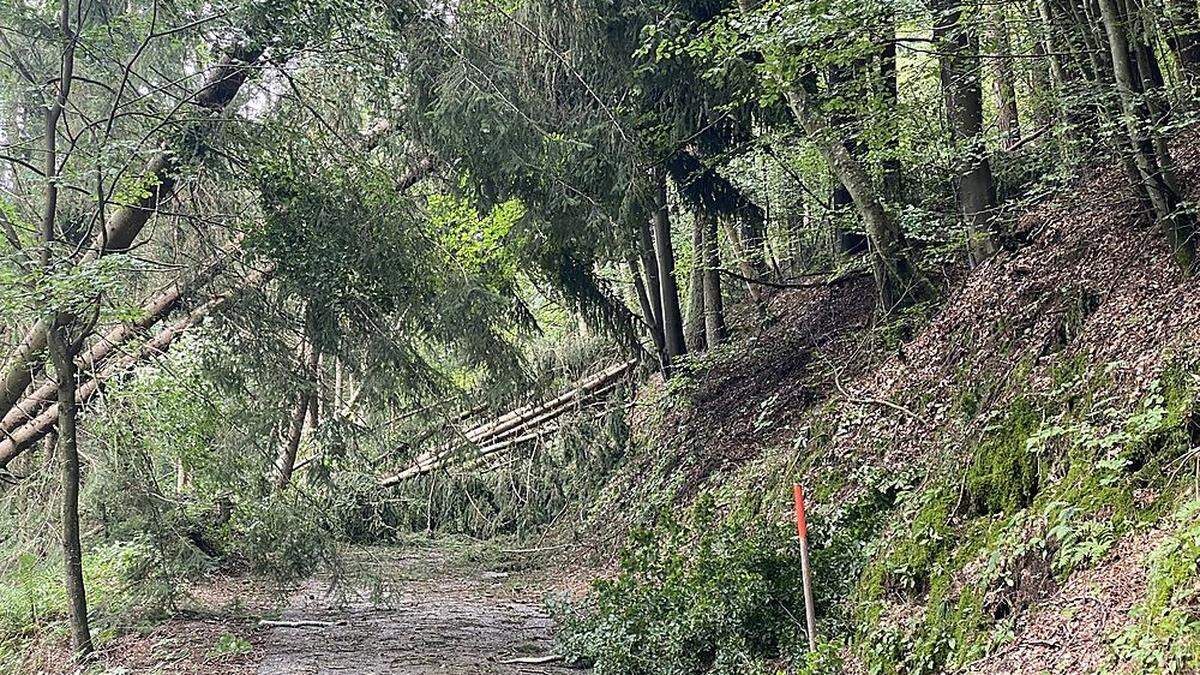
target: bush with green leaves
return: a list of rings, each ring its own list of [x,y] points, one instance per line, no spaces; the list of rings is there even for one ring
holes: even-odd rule
[[[681,520],[665,513],[655,528],[635,534],[623,555],[619,572],[614,579],[598,581],[583,602],[554,606],[563,625],[560,638],[567,655],[593,664],[597,673],[669,674],[774,672],[803,648],[803,595],[798,544],[789,525],[766,522],[746,508],[721,516],[711,497],[703,495]]]

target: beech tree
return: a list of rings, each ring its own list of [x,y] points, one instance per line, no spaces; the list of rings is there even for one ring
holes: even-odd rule
[[[963,165],[957,179],[958,204],[964,218],[968,237],[968,247],[972,263],[980,263],[995,253],[996,247],[991,227],[996,200],[994,183],[987,149],[983,136],[983,107],[982,70],[979,58],[980,41],[975,22],[964,16],[963,4],[950,2],[939,7],[933,28],[934,41],[939,51],[941,85],[945,99],[946,113],[955,145],[956,163]],[[1009,100],[1001,100],[999,122],[1010,138],[1015,124],[1015,115],[1009,107],[1015,104],[1008,89]]]

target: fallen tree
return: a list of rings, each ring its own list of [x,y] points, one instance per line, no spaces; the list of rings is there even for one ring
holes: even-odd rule
[[[274,274],[274,264],[265,269],[253,271],[236,285],[225,291],[215,295],[155,335],[136,351],[125,355],[88,379],[80,383],[76,391],[77,406],[85,405],[99,392],[105,382],[130,370],[138,364],[165,353],[182,334],[207,316],[223,307],[246,291],[264,284]],[[45,407],[36,417],[5,435],[0,441],[0,471],[6,470],[9,463],[54,429],[58,418],[58,404],[54,403]]]
[[[195,275],[187,279],[177,279],[144,304],[137,319],[116,326],[103,335],[86,351],[76,358],[76,365],[80,372],[99,372],[124,344],[141,335],[175,311],[185,299],[208,285],[229,265],[240,244],[240,239],[225,247],[215,256],[205,263]],[[56,401],[57,382],[48,378],[32,392],[25,396],[0,419],[0,436],[4,436],[33,419],[48,406]]]
[[[381,487],[390,487],[448,465],[459,459],[466,461],[478,460],[528,441],[537,439],[557,430],[554,420],[581,404],[604,395],[616,388],[624,377],[635,367],[637,361],[628,361],[610,367],[583,380],[564,393],[546,402],[524,406],[462,433],[460,440],[447,443],[434,450],[419,454],[406,469],[379,481]]]
[[[163,149],[153,156],[142,171],[144,193],[136,201],[123,205],[108,218],[84,259],[93,260],[104,255],[128,251],[153,214],[175,193],[180,168],[198,160],[205,152],[204,138],[214,122],[218,122],[249,76],[257,67],[263,55],[261,46],[242,46],[231,51],[211,70],[203,85],[190,100],[207,114],[201,119],[192,123],[179,135],[174,147]],[[0,412],[6,415],[21,398],[41,368],[48,341],[47,330],[55,318],[44,317],[28,330],[0,376]]]

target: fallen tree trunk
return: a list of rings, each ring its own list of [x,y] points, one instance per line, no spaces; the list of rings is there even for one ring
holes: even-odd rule
[[[636,361],[629,361],[613,366],[578,383],[575,387],[554,399],[543,403],[524,406],[502,416],[493,421],[464,432],[465,439],[476,444],[487,440],[492,437],[521,425],[532,418],[550,411],[566,407],[582,397],[617,380],[628,372],[636,365]]]
[[[112,253],[127,251],[158,208],[175,193],[179,168],[199,158],[204,152],[203,133],[211,121],[218,120],[236,95],[263,54],[262,47],[244,47],[231,53],[212,70],[193,100],[202,109],[209,111],[209,118],[191,124],[180,136],[175,148],[157,153],[143,169],[145,192],[136,202],[122,206],[109,217],[87,256],[90,260]],[[52,319],[42,318],[28,331],[16,353],[6,364],[0,382],[0,414],[6,415],[20,399],[32,382],[36,372],[40,370],[47,345],[47,327]]]
[[[483,447],[462,457],[464,461],[464,466],[476,466],[490,456],[517,445],[544,437],[558,431],[558,425],[549,425],[538,429],[534,431],[508,440]],[[414,465],[395,475],[380,481],[381,487],[391,487],[413,478],[427,474],[449,465],[461,454],[455,449]]]
[[[226,247],[216,256],[207,262],[195,276],[186,280],[176,280],[160,292],[142,307],[141,316],[134,321],[122,324],[112,329],[75,360],[79,372],[97,372],[115,354],[120,346],[148,330],[175,310],[187,296],[208,285],[229,264],[240,240]],[[5,435],[36,417],[45,408],[56,400],[57,383],[49,379],[18,402],[0,420],[0,437]]]
[[[211,298],[157,334],[143,345],[138,351],[124,356],[79,386],[76,393],[77,405],[83,406],[98,392],[104,382],[129,370],[137,364],[166,352],[174,341],[188,329],[247,290],[264,284],[274,274],[274,265],[266,269],[250,273],[236,286]],[[58,415],[58,403],[47,407],[32,420],[7,434],[0,441],[0,470],[6,469],[9,463],[54,429]]]
[[[470,453],[470,457],[477,459],[553,432],[545,430],[546,425],[571,409],[577,403],[606,394],[617,386],[621,378],[633,369],[637,361],[628,361],[613,366],[582,381],[570,390],[547,402],[525,406],[463,433],[462,438],[470,445],[479,446],[477,451]],[[461,454],[463,445],[453,442],[417,456],[409,467],[380,481],[381,487],[391,487],[414,477],[428,473],[448,464]]]

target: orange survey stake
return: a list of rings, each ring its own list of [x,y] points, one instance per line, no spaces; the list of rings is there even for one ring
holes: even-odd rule
[[[807,530],[805,512],[805,508],[803,487],[798,484],[794,484],[794,491],[795,511],[798,535],[802,539],[806,539],[807,535]]]
[[[815,607],[809,559],[805,510],[804,494],[802,486],[794,483],[794,497],[796,521],[800,547],[802,571],[802,577],[805,600],[806,630],[810,651],[816,651],[815,620]]]

